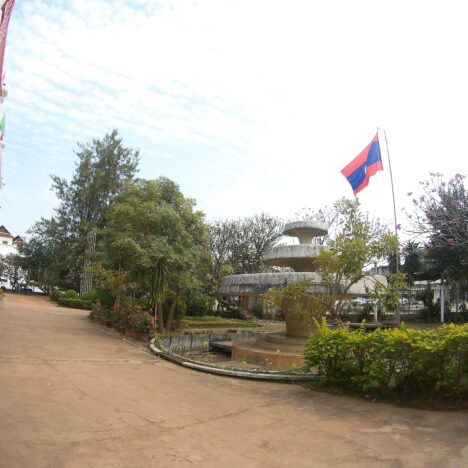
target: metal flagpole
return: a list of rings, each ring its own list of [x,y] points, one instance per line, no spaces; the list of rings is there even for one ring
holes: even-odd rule
[[[387,152],[387,156],[388,160],[390,176],[392,193],[393,204],[394,218],[394,224],[395,236],[397,236],[398,238],[397,226],[396,207],[394,189],[392,170],[391,165],[390,154],[389,150],[387,137],[385,129],[382,129],[384,133],[385,140]],[[397,264],[397,272],[398,270],[398,262]]]
[[[387,153],[387,158],[388,160],[390,177],[392,193],[393,206],[394,216],[394,227],[395,235],[398,239],[398,230],[397,225],[396,208],[395,197],[393,179],[391,164],[390,155],[387,137],[385,129],[378,128],[378,131],[383,129],[384,134]],[[396,322],[399,324],[400,322],[400,316],[399,305],[397,304],[395,315]],[[399,273],[399,252],[397,252],[396,257],[396,272]]]

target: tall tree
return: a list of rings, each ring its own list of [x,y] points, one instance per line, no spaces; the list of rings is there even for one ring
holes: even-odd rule
[[[56,267],[62,264],[61,273],[66,275],[62,282],[66,282],[68,287],[78,288],[83,277],[85,265],[90,263],[91,254],[94,249],[96,236],[105,225],[105,212],[126,183],[132,181],[136,173],[139,157],[139,152],[123,146],[116,129],[102,139],[94,139],[89,143],[84,144],[78,143],[77,161],[74,175],[70,181],[53,175],[53,186],[60,203],[55,216],[49,220],[41,220],[30,229],[31,241],[50,246],[54,244],[59,247],[60,251],[55,250]],[[38,255],[38,249],[33,250]]]
[[[385,228],[377,221],[370,219],[368,215],[361,213],[359,199],[351,200],[343,198],[335,203],[334,208],[336,212],[337,226],[335,237],[330,240],[327,247],[321,250],[315,261],[317,272],[321,277],[321,282],[324,287],[323,291],[317,291],[314,295],[318,307],[325,307],[334,318],[339,318],[342,313],[345,303],[344,299],[349,292],[351,287],[367,276],[366,270],[378,261],[387,257],[398,250],[398,241],[396,237],[387,232]],[[368,294],[372,294],[372,285],[369,284]]]
[[[426,244],[426,256],[433,260],[438,266],[440,274],[452,280],[466,282],[468,281],[468,193],[465,184],[465,176],[458,174],[447,180],[440,173],[432,173],[429,180],[421,182],[422,194],[413,198],[414,211],[408,215],[411,233],[422,238]],[[412,196],[411,191],[407,196]]]
[[[210,240],[210,247],[213,260],[212,275],[218,280],[224,267],[229,266],[231,271],[235,274],[263,272],[266,267],[262,260],[267,249],[274,245],[277,240],[281,237],[284,225],[280,219],[262,213],[254,216],[235,220],[216,220],[209,226]]]
[[[123,146],[117,130],[113,130],[110,134],[106,134],[102,140],[93,139],[91,143],[84,144],[78,143],[79,150],[75,153],[78,158],[74,175],[70,182],[52,174],[53,186],[60,203],[57,213],[58,217],[65,221],[70,235],[84,237],[90,229],[103,228],[105,220],[104,216],[107,209],[124,186],[126,182],[133,180],[136,173],[139,159],[139,152]]]
[[[157,180],[139,180],[125,188],[108,211],[106,228],[104,232],[103,249],[105,256],[115,269],[129,271],[129,279],[138,282],[142,290],[148,291],[158,320],[158,327],[161,332],[166,329],[165,318],[172,320],[175,306],[184,286],[187,282],[183,274],[190,273],[194,278],[198,262],[206,255],[207,245],[206,227],[203,220],[204,216],[202,212],[194,210],[195,202],[183,196],[176,183],[166,178],[162,177]],[[164,304],[170,289],[173,293],[169,312],[164,310]]]
[[[20,255],[13,253],[11,253],[4,256],[0,255],[0,269],[2,273],[9,281],[11,285],[12,289],[19,289],[20,285],[24,283],[25,279],[25,275],[22,269],[22,259]]]
[[[402,249],[402,255],[404,260],[403,267],[403,271],[407,276],[407,282],[409,287],[410,295],[409,299],[411,305],[411,289],[414,283],[416,273],[421,270],[421,249],[418,242],[417,242],[411,240],[406,243]]]

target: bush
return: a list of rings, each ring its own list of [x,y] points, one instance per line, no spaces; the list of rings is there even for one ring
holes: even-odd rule
[[[92,309],[92,305],[91,301],[88,301],[77,298],[70,298],[60,297],[58,300],[58,304],[63,307],[66,307],[78,309],[83,309],[90,310]]]
[[[142,297],[134,300],[134,303],[144,310],[149,310],[151,307],[151,299],[148,297]]]
[[[111,291],[105,288],[98,288],[89,291],[83,295],[82,300],[89,301],[93,303],[99,301],[102,307],[106,308],[110,308],[114,302],[114,298]]]
[[[212,314],[211,304],[213,300],[209,296],[202,294],[196,294],[186,299],[187,308],[186,315],[194,317],[200,317]]]
[[[70,290],[65,291],[62,296],[63,298],[70,299],[74,299],[79,298],[79,297],[78,293],[74,290],[70,289]]]
[[[468,325],[444,325],[436,330],[426,331],[408,329],[403,326],[397,329],[379,329],[367,335],[361,330],[351,332],[346,328],[331,330],[324,324],[310,336],[305,348],[305,359],[308,369],[315,368],[326,384],[338,385],[362,392],[380,394],[396,393],[433,398],[458,399],[468,397]]]
[[[57,302],[60,297],[62,297],[63,293],[63,292],[58,290],[54,290],[49,294],[49,298],[53,301]]]

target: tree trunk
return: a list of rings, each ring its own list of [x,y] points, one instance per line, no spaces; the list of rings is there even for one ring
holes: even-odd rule
[[[171,303],[169,313],[167,324],[167,328],[170,332],[172,329],[175,311],[178,299],[178,293],[176,293]]]
[[[121,298],[120,294],[117,294],[115,297],[114,302],[114,306],[113,304],[114,311],[119,311],[120,307]]]
[[[163,333],[165,330],[164,322],[163,305],[163,301],[158,301],[156,305],[157,324],[159,333]]]

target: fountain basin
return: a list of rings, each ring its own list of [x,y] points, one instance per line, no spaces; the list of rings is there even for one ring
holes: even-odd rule
[[[283,272],[279,273],[263,273],[232,275],[224,277],[221,284],[220,293],[226,295],[239,296],[262,295],[266,293],[272,287],[278,288],[287,284],[304,280],[310,280],[312,283],[308,291],[309,293],[320,292],[325,293],[329,290],[321,281],[320,274],[313,272]],[[348,284],[346,281],[342,281],[338,289],[338,294],[349,297],[366,296],[373,287],[377,281],[387,285],[386,277],[382,275],[370,275],[364,277],[359,281],[354,284],[346,291]]]

